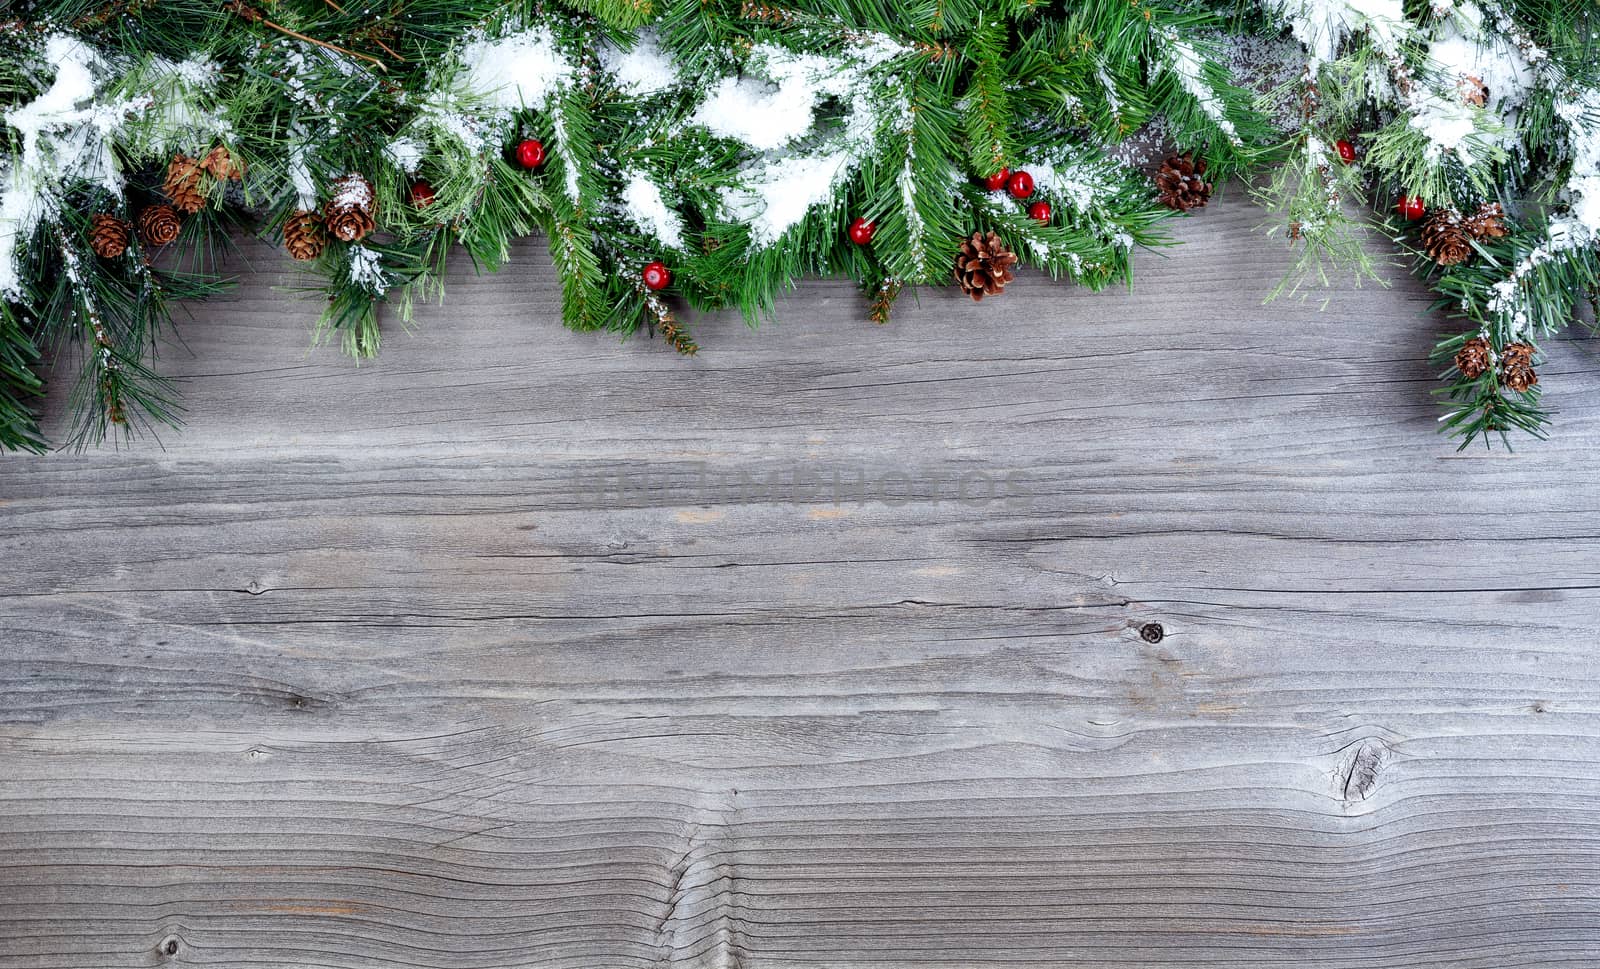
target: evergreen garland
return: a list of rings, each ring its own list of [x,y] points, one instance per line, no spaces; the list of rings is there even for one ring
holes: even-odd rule
[[[955,283],[963,246],[1002,267],[1014,259],[1095,289],[1129,279],[1133,249],[1165,244],[1164,220],[1206,199],[1212,184],[1247,174],[1302,257],[1285,291],[1340,270],[1372,271],[1359,238],[1365,221],[1397,241],[1465,329],[1438,344],[1447,430],[1463,441],[1545,431],[1536,372],[1538,342],[1567,326],[1600,285],[1600,13],[1582,0],[609,0],[21,0],[0,24],[0,448],[45,448],[34,416],[40,359],[77,360],[73,443],[177,420],[178,405],[151,360],[172,303],[218,293],[228,235],[245,225],[278,240],[316,275],[328,298],[317,331],[359,357],[379,351],[382,318],[439,296],[446,255],[459,244],[482,270],[500,269],[515,239],[541,231],[560,272],[562,319],[572,329],[654,333],[681,353],[699,349],[672,307],[737,308],[754,324],[803,275],[848,275],[862,288],[864,317],[882,324],[906,287]],[[991,295],[1007,274],[983,277]]]

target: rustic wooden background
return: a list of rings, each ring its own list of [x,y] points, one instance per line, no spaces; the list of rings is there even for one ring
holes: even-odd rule
[[[331,349],[306,350],[313,306],[289,299],[290,264],[253,246],[235,264],[257,270],[230,301],[196,310],[161,365],[183,380],[189,427],[128,450],[0,459],[0,939],[4,967],[875,967],[1592,967],[1600,963],[1600,373],[1594,341],[1558,342],[1543,372],[1559,422],[1553,442],[1460,454],[1436,433],[1427,352],[1440,325],[1415,285],[1334,291],[1330,304],[1262,303],[1285,259],[1236,197],[1182,225],[1183,248],[1141,259],[1135,291],[1092,295],[1030,277],[981,307],[935,292],[875,329],[848,285],[810,282],[758,333],[727,317],[699,322],[702,357],[678,360],[658,342],[566,333],[555,322],[553,270],[532,243],[500,277],[453,281],[448,302],[358,370]]]

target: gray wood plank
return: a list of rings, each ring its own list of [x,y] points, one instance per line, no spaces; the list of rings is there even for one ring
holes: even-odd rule
[[[1260,302],[1285,262],[1236,201],[1183,223],[1184,247],[1143,259],[1134,291],[1089,295],[1031,277],[980,307],[936,292],[877,329],[847,286],[809,281],[759,333],[726,316],[695,322],[703,356],[682,361],[654,342],[563,332],[554,321],[552,268],[531,243],[500,277],[452,279],[448,300],[360,368],[306,342],[312,307],[285,299],[292,269],[255,245],[242,254],[259,269],[227,303],[199,308],[161,364],[183,380],[189,427],[127,450],[0,460],[0,937],[0,966],[845,967],[1590,967],[1600,960],[1600,525],[1591,459],[1600,431],[1593,343],[1575,335],[1542,371],[1561,420],[1555,440],[1506,452],[1457,452],[1435,434],[1426,354],[1440,323],[1415,285],[1336,291],[1329,305]]]

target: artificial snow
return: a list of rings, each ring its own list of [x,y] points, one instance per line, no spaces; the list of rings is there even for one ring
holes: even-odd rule
[[[486,125],[475,121],[458,112],[445,108],[438,104],[425,104],[420,112],[416,124],[420,127],[430,127],[458,140],[470,154],[478,155],[489,146],[489,132]]]
[[[1528,56],[1514,44],[1483,32],[1483,12],[1469,0],[1454,0],[1439,6],[1428,53],[1432,62],[1427,84],[1417,84],[1401,95],[1388,74],[1403,62],[1405,45],[1430,41],[1405,16],[1401,0],[1275,0],[1277,8],[1287,19],[1291,33],[1310,53],[1308,70],[1313,77],[1319,64],[1334,59],[1347,37],[1362,31],[1388,62],[1374,63],[1369,78],[1380,98],[1396,100],[1407,117],[1407,124],[1426,138],[1425,157],[1434,162],[1452,152],[1467,166],[1477,162],[1472,149],[1495,145],[1515,147],[1514,109],[1523,102],[1534,81]],[[1463,92],[1480,82],[1488,89],[1488,111],[1466,102]]]
[[[540,26],[492,40],[480,38],[463,48],[459,61],[465,67],[459,76],[460,83],[487,108],[493,121],[507,120],[518,110],[531,109],[548,111],[555,134],[555,151],[562,163],[566,193],[575,205],[580,203],[579,178],[576,160],[567,148],[566,125],[557,94],[572,83],[575,67],[556,47],[555,38],[547,27]],[[453,133],[475,154],[485,150],[487,134],[456,111],[449,101],[426,106],[425,113],[431,122]]]
[[[569,83],[574,70],[573,66],[557,48],[554,37],[548,28],[541,26],[492,40],[482,39],[469,44],[461,51],[460,62],[466,67],[461,76],[466,87],[484,100],[495,113],[505,116],[526,108],[542,109],[559,89]]]
[[[1436,39],[1428,49],[1429,58],[1441,73],[1445,90],[1459,90],[1462,84],[1471,80],[1481,82],[1488,91],[1487,108],[1500,114],[1523,103],[1534,82],[1533,73],[1525,57],[1516,47],[1497,37],[1474,39],[1454,30]]]
[[[103,67],[100,56],[77,38],[57,34],[46,40],[45,57],[56,70],[52,85],[32,101],[6,112],[3,119],[21,141],[22,152],[6,166],[0,200],[0,295],[21,298],[19,248],[27,243],[38,223],[53,216],[61,192],[74,182],[94,183],[119,197],[124,184],[111,147],[112,136],[132,112],[144,106],[143,100],[95,102],[95,72]]]
[[[1600,121],[1600,91],[1588,90],[1576,99],[1559,103],[1554,112],[1568,127],[1572,173],[1566,187],[1564,200],[1569,210],[1568,214],[1551,219],[1546,230],[1546,240],[1513,266],[1505,278],[1492,284],[1487,308],[1505,321],[1512,337],[1525,333],[1530,321],[1523,283],[1538,267],[1559,257],[1561,253],[1592,244],[1600,237]]]
[[[808,132],[812,123],[811,110],[815,100],[799,87],[786,94],[780,86],[749,78],[728,77],[718,81],[690,121],[703,125],[717,135],[735,139],[761,150],[775,149]]]
[[[1105,93],[1108,107],[1113,115],[1119,115],[1121,111],[1121,105],[1115,84],[1102,65],[1098,66],[1096,72]]]
[[[317,188],[309,166],[310,146],[303,140],[306,134],[302,126],[297,123],[290,125],[290,135],[297,140],[289,151],[287,161],[287,172],[292,186],[296,192],[298,209],[311,210],[317,208]]]
[[[1365,30],[1378,49],[1387,55],[1399,56],[1402,42],[1412,31],[1404,14],[1402,0],[1276,0],[1277,9],[1286,19],[1292,33],[1312,55],[1313,65],[1334,60],[1341,43],[1347,36]]]
[[[1225,59],[1228,74],[1234,83],[1246,86],[1257,94],[1257,107],[1266,113],[1274,127],[1282,132],[1300,128],[1303,116],[1303,105],[1291,82],[1304,75],[1305,61],[1300,44],[1290,37],[1262,37],[1257,35],[1217,33],[1210,35]]]
[[[128,148],[132,154],[168,154],[202,152],[215,142],[233,140],[232,124],[216,110],[215,90],[221,77],[219,66],[206,55],[197,55],[179,62],[157,57],[150,63],[148,73],[132,78],[132,85],[146,92],[140,106],[140,123],[125,131],[129,138]]]
[[[759,247],[769,246],[804,219],[811,207],[828,200],[856,160],[850,152],[839,151],[817,156],[792,156],[760,164],[747,171],[740,186],[722,190],[722,198],[728,220],[748,224],[753,242]]]
[[[1413,96],[1407,106],[1410,113],[1409,126],[1423,134],[1430,142],[1424,149],[1424,157],[1435,161],[1445,152],[1455,152],[1464,164],[1471,165],[1474,160],[1469,139],[1480,132],[1480,124],[1486,119],[1483,111],[1459,100],[1442,98],[1436,94],[1424,91]]]
[[[561,161],[564,175],[564,187],[568,197],[576,207],[581,205],[581,191],[578,162],[570,150],[565,115],[558,105],[552,105],[550,114],[555,135],[555,152]]]
[[[52,183],[71,177],[98,183],[113,193],[121,193],[122,183],[108,137],[125,119],[129,102],[95,104],[96,86],[92,69],[101,67],[100,57],[80,40],[59,34],[48,39],[45,56],[56,68],[53,84],[31,102],[5,113],[5,121],[24,141],[18,172],[52,176]]]
[[[639,172],[629,172],[622,194],[622,200],[627,216],[642,229],[670,248],[682,250],[684,246],[683,225],[676,212],[667,206],[657,185]]]
[[[1183,89],[1194,99],[1201,109],[1234,145],[1240,142],[1235,126],[1227,116],[1222,102],[1204,76],[1205,59],[1194,46],[1180,39],[1175,30],[1167,30],[1164,35],[1167,68],[1174,73]]]
[[[159,61],[163,69],[181,83],[197,91],[208,92],[214,90],[221,75],[220,66],[206,54],[202,53],[192,56],[180,62]]]
[[[352,284],[375,296],[382,296],[389,287],[389,281],[383,270],[381,257],[378,253],[358,244],[350,247],[348,251],[349,263],[349,279]]]
[[[393,139],[385,148],[386,155],[403,173],[409,176],[416,174],[419,169],[424,152],[424,146],[414,138],[407,136],[400,136]]]
[[[885,37],[875,36],[830,58],[793,52],[771,45],[758,46],[752,53],[750,69],[769,78],[731,77],[718,80],[689,122],[763,152],[772,152],[813,133],[816,109],[825,97],[847,102],[842,131],[831,134],[826,143],[802,155],[756,160],[743,171],[740,185],[720,192],[726,219],[748,224],[756,247],[770,246],[803,220],[813,207],[829,200],[872,147],[873,136],[887,123],[909,124],[909,106],[893,78],[875,77],[870,71],[906,50]]]
[[[883,39],[835,58],[796,53],[771,45],[758,46],[752,53],[752,66],[761,68],[770,81],[747,77],[726,77],[713,84],[708,95],[690,119],[690,123],[704,126],[717,136],[731,138],[763,152],[778,149],[807,134],[813,127],[815,110],[823,97],[848,98],[863,82],[863,72],[896,55],[902,49]],[[861,137],[860,111],[852,111],[852,136]]]
[[[1471,135],[1510,148],[1517,147],[1516,115],[1536,80],[1526,55],[1502,36],[1487,34],[1481,30],[1481,15],[1474,4],[1462,4],[1440,27],[1428,50],[1437,91],[1415,93],[1406,102],[1411,126],[1424,133],[1431,141],[1424,154],[1434,160],[1443,152],[1454,150],[1468,165],[1473,161],[1465,144]],[[1466,104],[1463,94],[1480,84],[1488,91],[1483,111]]]
[[[296,47],[289,47],[285,55],[285,70],[281,73],[284,80],[284,92],[289,98],[314,111],[325,111],[325,106],[307,86],[304,79],[310,72],[304,52]]]
[[[29,240],[40,215],[35,204],[36,196],[22,184],[16,165],[0,166],[0,298],[21,299],[22,295],[18,249]]]
[[[620,90],[626,94],[643,97],[657,93],[679,82],[676,69],[668,55],[661,49],[655,31],[647,29],[641,31],[633,48],[625,51],[610,42],[600,45],[598,53],[603,69]]]
[[[373,187],[362,175],[351,173],[342,177],[335,183],[333,196],[330,202],[331,206],[338,209],[369,208],[374,200]]]
[[[914,142],[907,131],[908,147],[905,160],[897,179],[897,186],[901,195],[902,210],[907,221],[909,255],[913,265],[921,267],[926,260],[926,224],[916,205],[914,164],[915,160]]]
[[[1568,127],[1572,172],[1567,187],[1568,201],[1574,218],[1589,236],[1600,238],[1600,91],[1590,89],[1579,99],[1558,104],[1556,114]]]
[[[1025,169],[1033,178],[1037,190],[1069,206],[1076,212],[1087,214],[1104,190],[1094,179],[1094,173],[1084,167],[1067,164],[1058,166],[1045,162],[1034,162]]]
[[[1574,218],[1592,233],[1600,232],[1600,175],[1591,174],[1580,177],[1574,177],[1567,186],[1567,190],[1571,197],[1571,211]]]

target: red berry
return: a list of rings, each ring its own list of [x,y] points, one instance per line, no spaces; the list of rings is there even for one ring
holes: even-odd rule
[[[410,185],[409,194],[411,203],[418,208],[426,208],[435,202],[436,195],[435,191],[429,182],[420,179]]]
[[[1007,191],[1016,199],[1025,199],[1032,195],[1035,187],[1033,177],[1025,171],[1018,171],[1011,174],[1006,184]]]
[[[1356,150],[1354,145],[1348,140],[1338,140],[1335,144],[1337,153],[1342,162],[1346,164],[1352,164],[1356,159]]]
[[[515,154],[518,164],[525,169],[532,170],[541,166],[545,159],[545,149],[541,142],[535,139],[525,139],[516,146]]]
[[[1033,219],[1041,223],[1049,224],[1052,214],[1052,209],[1049,203],[1041,200],[1033,203],[1028,207],[1028,215]]]
[[[645,286],[651,290],[656,291],[662,290],[672,283],[672,274],[665,264],[659,261],[652,261],[644,266],[642,272],[642,278]]]
[[[1009,169],[1002,167],[998,172],[989,176],[985,180],[986,188],[990,191],[999,191],[1004,189],[1010,174]]]
[[[1403,218],[1413,221],[1422,218],[1426,211],[1423,199],[1419,196],[1402,196],[1396,205],[1396,209]]]
[[[848,234],[851,241],[858,245],[866,245],[871,242],[876,230],[876,224],[863,218],[857,218],[848,226]]]

